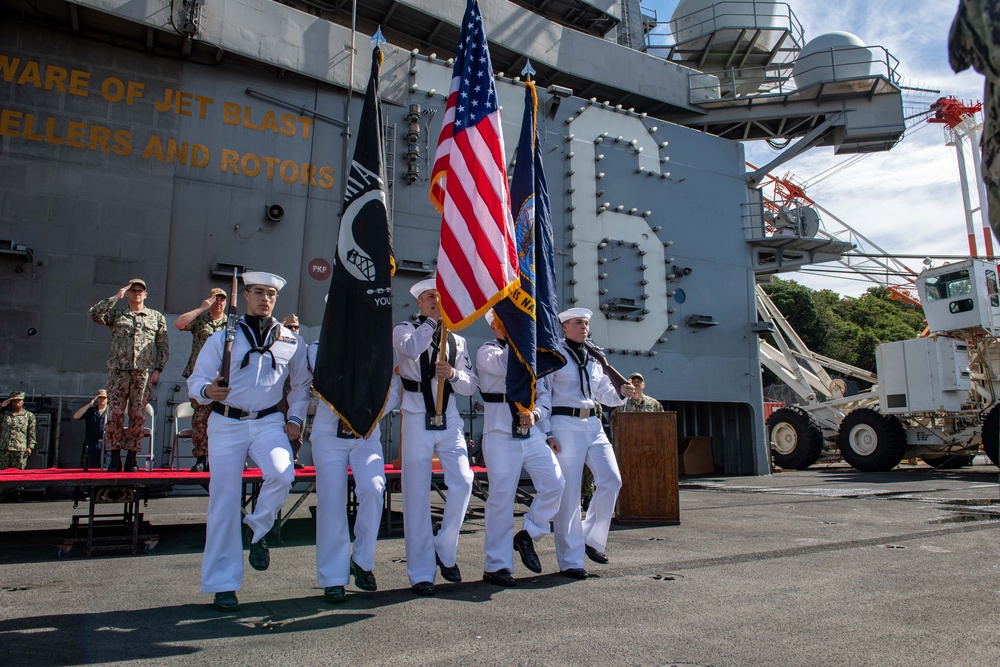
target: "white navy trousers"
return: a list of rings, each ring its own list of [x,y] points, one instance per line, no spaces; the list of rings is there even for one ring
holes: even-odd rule
[[[622,482],[617,462],[611,444],[603,430],[600,419],[594,416],[585,419],[569,416],[551,416],[551,429],[562,450],[556,455],[565,478],[565,485],[559,509],[554,520],[554,536],[558,564],[561,570],[584,567],[585,544],[600,551],[605,550],[616,501]],[[584,463],[590,468],[594,475],[596,489],[588,509],[586,519],[581,522],[581,486]]]
[[[321,587],[344,586],[349,583],[351,559],[366,571],[374,571],[376,541],[382,515],[385,479],[380,430],[378,425],[368,438],[349,439],[337,437],[338,418],[330,409],[321,404],[318,409],[311,436],[313,459],[316,471],[317,510],[316,557],[317,579]],[[348,465],[354,478],[358,505],[354,527],[355,539],[352,552],[347,511],[348,489]]]
[[[207,429],[210,444],[208,456],[211,473],[206,532],[206,541],[202,570],[202,592],[211,593],[240,590],[244,564],[240,518],[244,464],[248,454],[261,470],[263,479],[255,510],[242,521],[253,530],[252,543],[261,539],[272,526],[291,489],[295,476],[290,444],[284,430],[285,421],[280,411],[259,419],[240,421],[213,412],[210,416]]]
[[[437,572],[435,553],[446,567],[456,565],[459,533],[471,498],[473,477],[469,464],[467,444],[463,434],[464,423],[454,403],[451,399],[447,411],[447,429],[439,431],[425,429],[425,412],[402,411],[402,465],[401,478],[403,502],[404,538],[408,575],[411,586],[421,582],[434,582]],[[442,522],[436,537],[433,533],[430,499],[432,461],[435,451],[441,463],[447,492]]]
[[[513,544],[514,528],[513,506],[522,468],[529,473],[535,492],[529,511],[524,516],[523,527],[535,541],[550,533],[549,527],[559,506],[565,483],[559,464],[538,428],[533,427],[527,439],[514,439],[509,431],[491,430],[484,436],[483,449],[489,483],[489,490],[485,510],[484,572],[495,572],[502,569],[514,572]]]

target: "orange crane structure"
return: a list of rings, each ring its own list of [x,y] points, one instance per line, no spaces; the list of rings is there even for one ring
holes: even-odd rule
[[[981,112],[983,107],[982,102],[965,103],[953,97],[941,97],[929,107],[934,116],[927,119],[928,123],[944,125],[948,139],[948,145],[955,145],[958,161],[970,253],[974,257],[980,257],[977,247],[974,218],[976,214],[980,215],[985,252],[983,257],[992,257],[994,253],[985,186],[982,173],[981,153],[978,148],[983,125]],[[970,184],[968,164],[971,160],[975,177],[975,199]]]
[[[763,199],[764,208],[771,217],[777,218],[790,212],[802,211],[810,207],[824,214],[814,236],[851,243],[855,248],[846,253],[836,262],[889,291],[892,297],[917,306],[921,305],[914,282],[918,274],[901,262],[895,259],[871,240],[806,195],[804,185],[790,172],[781,177],[766,175],[761,185],[761,189],[770,189],[770,196],[765,195]],[[754,165],[747,163],[754,170]]]

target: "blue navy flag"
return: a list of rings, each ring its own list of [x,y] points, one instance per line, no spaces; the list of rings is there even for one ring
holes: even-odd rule
[[[525,107],[511,188],[511,198],[514,217],[520,287],[493,308],[496,316],[502,323],[513,357],[508,359],[506,386],[507,397],[527,412],[534,409],[536,380],[562,367],[567,361],[560,352],[561,328],[558,321],[554,263],[553,236],[550,205],[540,152],[538,147],[536,122],[537,96],[534,83],[529,81],[526,85]]]
[[[317,353],[313,389],[340,417],[343,424],[359,437],[368,437],[381,417],[388,396],[393,371],[391,278],[395,271],[391,231],[387,214],[384,171],[384,132],[379,94],[379,73],[383,59],[382,50],[376,45],[373,51],[371,73],[358,128],[357,140],[348,178],[334,266]]]

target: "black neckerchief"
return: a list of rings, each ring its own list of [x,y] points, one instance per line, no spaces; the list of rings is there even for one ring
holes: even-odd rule
[[[437,331],[432,339],[430,347],[420,355],[419,362],[421,381],[421,391],[423,395],[425,404],[425,411],[429,414],[436,412],[436,401],[431,389],[432,381],[436,375],[435,364],[439,357],[440,345],[440,337]],[[457,345],[454,335],[449,331],[447,335],[447,342],[450,346],[447,357],[450,365],[454,366],[457,354]],[[438,382],[444,382],[443,405],[446,406],[453,391],[452,383],[440,377]],[[420,315],[420,325],[429,318]]]
[[[587,368],[587,364],[589,360],[589,356],[583,343],[578,343],[569,339],[565,339],[565,343],[578,367],[581,394],[586,398],[590,398],[592,395],[590,384],[590,375]]]
[[[281,328],[273,318],[253,316],[246,314],[241,323],[241,328],[251,347],[242,360],[240,368],[245,368],[249,363],[251,353],[256,352],[262,355],[267,354],[271,355],[272,370],[276,369],[276,361],[273,353],[270,349],[279,337]]]
[[[496,339],[496,343],[502,348],[506,348],[508,344],[507,340],[505,339]]]

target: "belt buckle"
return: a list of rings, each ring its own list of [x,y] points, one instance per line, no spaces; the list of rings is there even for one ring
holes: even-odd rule
[[[238,419],[241,421],[253,420],[257,419],[258,411],[253,411],[251,412],[246,412]]]
[[[579,408],[579,417],[582,419],[586,419],[591,416],[592,408]]]

